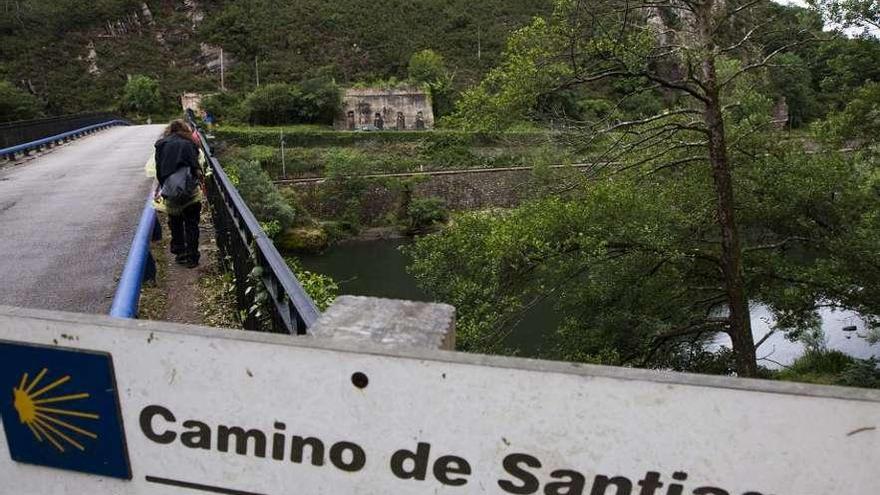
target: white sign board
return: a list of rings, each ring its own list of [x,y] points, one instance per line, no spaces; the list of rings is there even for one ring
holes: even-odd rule
[[[782,495],[874,494],[880,485],[880,394],[873,391],[818,387],[465,355],[447,352],[387,351],[380,348],[347,348],[300,338],[0,308],[0,341],[109,353],[112,360],[131,472],[130,481],[12,461],[4,432],[0,438],[0,492],[21,495],[70,494],[181,494],[208,493],[281,495],[298,494],[397,494]],[[24,392],[36,396],[28,377],[20,387],[18,413],[27,410]],[[68,432],[87,451],[106,439],[83,438]],[[5,401],[12,391],[0,390]],[[82,452],[69,447],[71,457]]]

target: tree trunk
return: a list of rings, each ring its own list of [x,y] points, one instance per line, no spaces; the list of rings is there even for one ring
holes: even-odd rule
[[[729,333],[735,355],[737,373],[744,377],[753,377],[757,375],[757,362],[750,322],[750,313],[745,288],[742,261],[742,254],[735,216],[733,187],[725,138],[725,132],[714,57],[709,53],[704,60],[702,66],[707,99],[705,103],[703,118],[709,134],[709,156],[712,169],[717,204],[716,209],[717,220],[721,233],[721,266],[729,309]]]

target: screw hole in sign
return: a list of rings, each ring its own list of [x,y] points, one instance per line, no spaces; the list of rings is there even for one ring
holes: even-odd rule
[[[357,388],[362,389],[366,388],[368,386],[369,382],[367,375],[361,372],[355,372],[351,377],[352,384]]]

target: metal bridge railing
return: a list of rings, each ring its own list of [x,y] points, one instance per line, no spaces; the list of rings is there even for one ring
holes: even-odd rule
[[[239,193],[218,161],[212,154],[211,146],[190,113],[187,120],[197,132],[211,172],[207,180],[208,200],[210,204],[221,263],[234,277],[237,305],[243,315],[242,322],[245,329],[292,334],[307,334],[310,326],[319,318],[320,314],[315,304],[302,287]]]
[[[12,147],[77,130],[91,126],[119,119],[114,113],[88,113],[47,118],[0,123],[0,149]]]
[[[154,279],[156,275],[156,267],[154,259],[150,251],[150,243],[155,231],[156,220],[157,216],[153,206],[153,195],[151,191],[148,195],[132,244],[111,305],[110,316],[122,318],[137,318],[141,289],[144,281]]]

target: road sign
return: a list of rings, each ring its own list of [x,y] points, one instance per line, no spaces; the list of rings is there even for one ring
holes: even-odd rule
[[[10,435],[0,439],[0,480],[16,494],[176,494],[221,493],[242,495],[349,494],[753,495],[812,495],[876,493],[880,451],[880,392],[687,375],[468,355],[437,351],[391,351],[378,347],[321,342],[313,339],[0,308],[0,340],[109,354],[112,358],[131,466],[131,481],[15,462],[6,446],[19,441]],[[21,389],[21,368],[5,366],[19,380],[2,377],[2,387]],[[42,381],[56,377],[56,365],[34,363],[26,372],[49,368]],[[11,388],[0,395],[7,403],[14,394]]]

